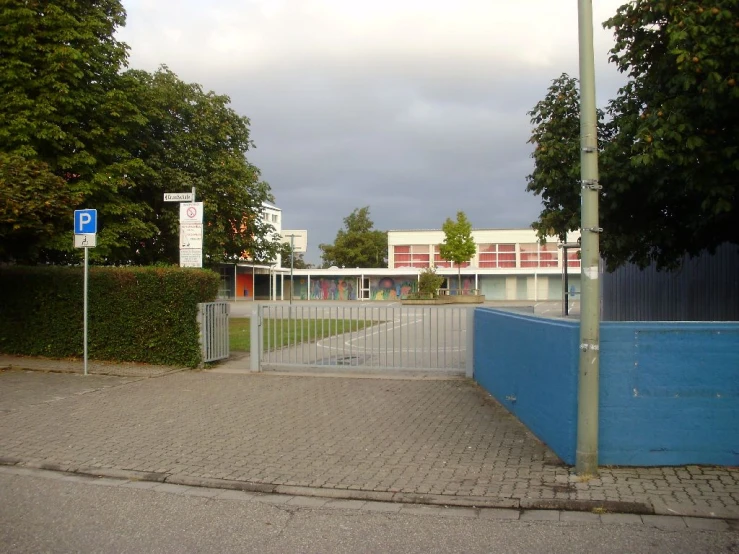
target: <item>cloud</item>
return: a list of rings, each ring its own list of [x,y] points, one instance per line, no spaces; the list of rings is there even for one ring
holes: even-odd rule
[[[231,96],[234,109],[250,118],[257,148],[248,155],[270,183],[283,214],[283,227],[309,230],[308,261],[319,262],[318,243],[332,241],[343,220],[354,208],[369,205],[377,229],[439,228],[445,218],[463,209],[476,227],[528,226],[539,213],[540,201],[525,191],[526,179],[532,168],[528,110],[543,97],[551,81],[563,72],[578,75],[577,4],[539,0],[494,3],[487,0],[376,0],[372,2],[348,2],[344,0],[219,0],[207,4],[169,0],[150,2],[124,0],[129,22],[119,35],[131,46],[131,66],[151,70],[164,62],[184,80],[201,83],[205,89]],[[598,23],[613,14],[621,1],[606,0],[595,4],[595,41],[599,105],[614,95],[623,78],[605,63],[612,39]]]

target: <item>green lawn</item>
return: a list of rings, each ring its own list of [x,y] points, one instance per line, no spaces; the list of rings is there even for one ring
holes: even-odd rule
[[[299,320],[278,319],[269,321],[270,329],[270,345],[267,344],[267,333],[263,333],[264,337],[264,347],[272,349],[302,342],[309,342],[330,336],[360,330],[371,325],[372,321],[354,320],[323,320],[319,319]],[[230,351],[250,351],[250,318],[229,318]]]

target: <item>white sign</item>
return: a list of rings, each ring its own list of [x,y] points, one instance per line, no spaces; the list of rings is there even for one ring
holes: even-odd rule
[[[279,242],[289,244],[292,242],[296,253],[305,253],[307,250],[307,237],[308,233],[307,230],[281,230]]]
[[[164,202],[193,202],[194,196],[192,192],[187,192],[185,193],[164,193]]]
[[[203,239],[203,224],[186,224],[184,223],[180,225],[180,249],[202,249]]]
[[[187,267],[202,268],[202,249],[180,249],[180,267]]]
[[[202,224],[203,220],[203,202],[197,202],[193,203],[184,203],[180,204],[180,224],[189,223],[198,223]]]
[[[96,246],[96,234],[74,234],[74,248],[91,248]]]

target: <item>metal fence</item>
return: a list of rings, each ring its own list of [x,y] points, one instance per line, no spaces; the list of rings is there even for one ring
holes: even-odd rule
[[[737,245],[724,244],[712,255],[707,253],[692,259],[686,256],[680,268],[674,271],[657,271],[653,265],[642,270],[637,266],[630,264],[622,267],[611,273],[603,273],[603,285],[602,316],[604,321],[739,321],[739,249]]]
[[[200,331],[200,343],[203,363],[224,359],[229,357],[229,302],[198,303],[198,320]]]
[[[252,369],[278,369],[292,367],[309,367],[336,370],[340,368],[372,370],[417,370],[471,375],[472,363],[472,316],[474,308],[434,306],[429,307],[403,306],[310,306],[258,305],[255,309],[257,317],[252,319]],[[261,346],[260,352],[255,355],[255,347]]]

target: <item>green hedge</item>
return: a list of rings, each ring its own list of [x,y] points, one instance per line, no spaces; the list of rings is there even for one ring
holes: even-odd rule
[[[176,267],[91,267],[89,271],[88,292],[88,354],[90,359],[138,362],[195,367],[201,362],[198,338],[197,303],[214,301],[218,290],[219,278],[216,273],[206,270],[181,269]],[[62,358],[83,356],[83,269],[79,267],[26,267],[8,266],[0,268],[0,351],[9,354],[36,355]]]

